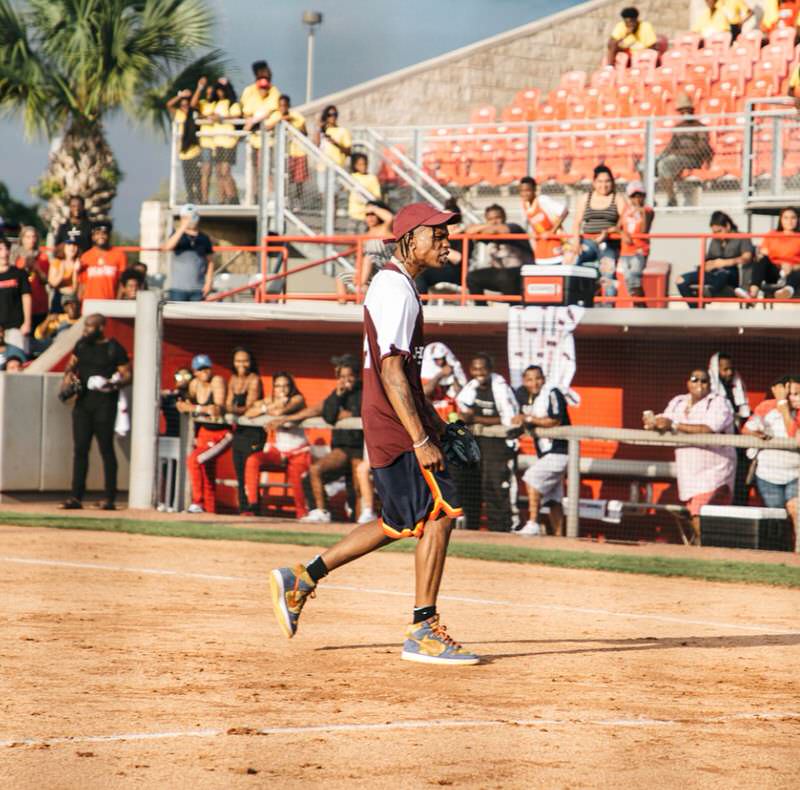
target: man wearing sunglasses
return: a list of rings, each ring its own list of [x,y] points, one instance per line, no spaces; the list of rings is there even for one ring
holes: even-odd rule
[[[726,505],[731,504],[736,464],[735,448],[729,446],[705,447],[682,445],[675,448],[679,499],[685,503],[690,514],[695,543],[700,545],[700,510],[705,504]],[[706,434],[710,433],[733,434],[734,413],[727,399],[722,395],[711,391],[709,373],[703,369],[694,369],[687,380],[687,393],[673,398],[663,413],[656,415],[646,411],[643,416],[644,429],[665,433]]]

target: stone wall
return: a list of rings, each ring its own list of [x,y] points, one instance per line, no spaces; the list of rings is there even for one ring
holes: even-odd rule
[[[593,70],[601,62],[612,25],[619,20],[619,11],[628,4],[623,0],[591,0],[567,10],[452,52],[317,100],[299,109],[315,120],[324,105],[334,102],[339,107],[341,124],[350,126],[431,124],[467,122],[472,107],[493,103],[499,109],[510,103],[518,90],[529,87],[551,90],[564,71],[571,69]],[[635,3],[644,19],[651,21],[657,33],[670,36],[689,28],[689,0],[641,0]]]

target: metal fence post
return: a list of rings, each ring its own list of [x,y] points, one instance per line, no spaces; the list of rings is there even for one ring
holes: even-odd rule
[[[568,439],[567,494],[566,535],[571,538],[577,538],[579,534],[579,508],[580,486],[580,439]]]
[[[280,235],[285,235],[285,213],[286,167],[286,129],[285,122],[281,121],[275,128],[275,158],[273,191],[274,195],[274,229]]]
[[[332,237],[335,233],[336,205],[336,187],[335,172],[333,168],[326,164],[325,177],[325,188],[323,212],[324,216],[323,232],[325,236]],[[327,275],[333,276],[335,272],[335,266],[334,262],[324,263],[324,270]],[[329,244],[325,246],[325,256],[330,258],[334,253],[334,246]]]
[[[412,149],[413,161],[418,170],[422,169],[423,156],[422,153],[422,143],[421,130],[418,128],[414,128],[412,135]],[[419,201],[422,199],[420,194],[416,188],[416,183],[415,181],[413,190],[414,202]]]
[[[269,218],[268,210],[269,198],[269,176],[271,159],[270,150],[266,144],[266,133],[262,125],[259,133],[260,141],[259,171],[256,175],[258,183],[257,199],[258,203],[257,224],[257,243],[262,245],[264,237],[267,235]]]
[[[177,133],[178,127],[178,123],[173,123],[171,127],[170,173],[169,190],[169,207],[174,209],[177,204],[177,181],[178,159],[178,142],[179,138]]]
[[[655,137],[654,118],[648,117],[645,124],[644,169],[643,171],[645,192],[648,200],[655,201],[656,180],[655,163]]]
[[[743,130],[744,137],[742,151],[743,160],[741,169],[742,175],[742,196],[744,208],[748,204],[751,192],[752,169],[753,131],[753,124],[752,105],[748,102],[746,106],[745,115],[745,122]]]
[[[784,187],[782,175],[783,156],[782,119],[778,116],[772,117],[772,144],[771,181],[771,186],[773,194],[779,195],[783,193]]]
[[[537,161],[537,149],[536,128],[533,123],[528,123],[527,128],[527,174],[535,176]]]
[[[158,296],[155,291],[140,291],[136,300],[136,313],[134,331],[134,358],[132,400],[131,451],[129,493],[129,507],[139,509],[151,509],[155,503],[157,466],[161,342],[160,309]]]

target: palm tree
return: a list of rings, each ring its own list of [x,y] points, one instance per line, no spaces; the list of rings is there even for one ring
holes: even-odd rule
[[[104,120],[119,109],[134,119],[169,128],[164,102],[180,88],[194,86],[200,75],[215,79],[223,73],[224,62],[219,50],[209,50],[212,40],[213,16],[206,0],[29,0],[12,5],[11,0],[0,0],[0,110],[22,112],[26,135],[46,134],[52,141],[48,167],[39,184],[38,193],[48,202],[42,214],[53,227],[66,218],[68,197],[76,193],[84,196],[90,217],[107,218],[122,175],[104,134]]]

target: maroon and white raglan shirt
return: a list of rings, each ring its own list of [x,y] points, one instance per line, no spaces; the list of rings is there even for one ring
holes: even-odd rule
[[[377,468],[388,466],[402,454],[413,450],[412,439],[403,426],[385,392],[380,374],[381,363],[388,356],[402,355],[404,369],[421,422],[430,439],[438,444],[437,430],[428,408],[420,375],[424,346],[422,305],[414,283],[400,262],[394,258],[372,279],[364,303],[364,347],[362,417],[365,438],[371,466]]]

